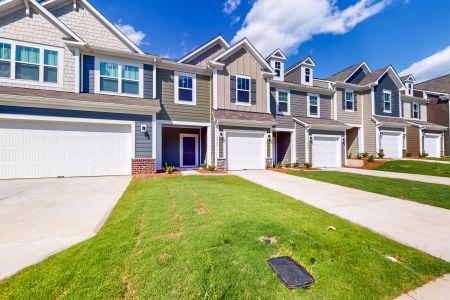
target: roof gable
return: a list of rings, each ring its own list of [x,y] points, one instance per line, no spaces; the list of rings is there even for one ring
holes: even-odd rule
[[[231,47],[230,46],[226,40],[220,35],[219,35],[192,51],[188,53],[177,61],[177,62],[181,63],[185,63],[193,60],[213,47],[217,45],[221,45],[224,49],[228,49]]]
[[[343,70],[342,70],[326,79],[333,81],[346,82],[356,73],[361,69],[363,70],[366,75],[371,73],[372,72],[368,65],[365,61],[363,61],[359,63],[351,66]]]
[[[313,59],[308,55],[309,56],[307,56],[303,58],[293,65],[286,70],[285,74],[288,74],[299,67],[299,66],[304,65],[308,65],[312,67],[316,67],[314,66],[316,65]]]
[[[377,70],[367,75],[359,84],[361,85],[378,84],[378,81],[387,73],[391,78],[399,89],[404,88],[404,86],[400,78],[397,73],[391,65],[384,67]]]
[[[407,74],[409,75],[401,76],[400,78],[402,82],[407,82],[405,81],[414,82],[416,81],[415,77],[411,74]]]
[[[270,60],[270,58],[273,58],[271,57],[278,59],[285,60],[287,59],[283,51],[279,48],[276,49],[276,50],[269,55],[266,59],[266,61]]]
[[[450,94],[450,74],[449,74],[442,76],[432,79],[419,83],[415,84],[414,88],[420,90],[422,90],[428,92],[434,92],[439,93]]]

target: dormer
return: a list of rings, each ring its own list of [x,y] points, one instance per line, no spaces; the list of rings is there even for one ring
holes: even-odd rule
[[[403,76],[402,75],[401,79],[406,89],[405,90],[405,95],[409,96],[413,96],[414,86],[414,84],[416,81],[415,77],[411,74]]]
[[[285,65],[286,57],[282,50],[278,48],[271,54],[266,58],[266,60],[270,65],[275,72],[276,74],[273,79],[275,80],[284,81]]]
[[[310,56],[308,56],[301,60],[289,68],[285,73],[285,80],[289,82],[300,84],[304,85],[313,86],[313,80],[314,76],[313,71],[314,71],[315,63]]]

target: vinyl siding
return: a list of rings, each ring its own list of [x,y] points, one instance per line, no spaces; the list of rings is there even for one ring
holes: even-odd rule
[[[143,90],[144,98],[148,99],[152,99],[153,97],[153,71],[154,65],[144,64],[143,73],[143,85],[144,83]]]
[[[438,96],[428,94],[428,98],[430,101],[428,105],[427,113],[428,121],[429,122],[441,125],[448,127],[449,125],[449,100],[440,100]],[[446,130],[448,131],[444,134],[444,139],[445,155],[450,157],[450,130]]]
[[[162,69],[157,69],[157,98],[159,98],[161,102],[161,110],[157,116],[158,120],[184,121],[197,122],[210,122],[210,77],[203,75],[196,75],[196,92],[197,100],[196,105],[190,105],[176,104],[174,101],[174,71]]]
[[[220,44],[216,44],[210,48],[199,55],[191,59],[192,60],[188,60],[184,63],[190,64],[197,65],[205,67],[207,66],[209,61],[219,55],[224,51],[224,49]]]
[[[295,83],[299,84],[301,81],[301,64],[294,69],[289,72],[289,74],[285,74],[285,81],[293,83]]]
[[[218,109],[236,110],[240,111],[263,112],[267,112],[267,92],[266,94],[267,86],[267,82],[263,77],[261,68],[256,60],[249,52],[242,48],[226,60],[224,69],[222,71],[218,71],[217,81],[218,95]],[[256,103],[249,106],[237,105],[230,101],[230,76],[235,76],[238,75],[243,75],[250,76],[251,78],[256,80]]]
[[[286,115],[276,114],[276,90],[275,88],[271,88],[270,98],[271,107],[271,111],[272,115],[276,118],[276,120],[278,123],[276,127],[279,128],[289,128],[291,129],[295,127],[293,118],[295,112],[297,112],[302,109],[297,106],[301,105],[299,101],[293,101],[293,94],[291,93],[290,107],[291,111],[291,115]]]
[[[347,81],[348,83],[357,84],[365,77],[366,77],[366,74],[362,68],[359,68]]]
[[[364,151],[370,154],[376,154],[376,136],[375,123],[372,119],[372,96],[370,90],[369,90],[363,94],[363,115],[364,137]]]
[[[409,126],[411,127],[407,127],[407,132],[406,136],[407,142],[407,153],[411,153],[415,156],[418,156],[420,153],[420,137],[419,128],[418,128],[414,126]]]
[[[393,80],[387,72],[380,80],[378,85],[374,87],[375,95],[375,114],[378,115],[394,117],[400,117],[399,104],[400,98],[398,89]],[[384,112],[383,109],[384,98],[383,90],[387,90],[391,91],[391,113]]]
[[[296,128],[295,132],[296,136],[296,162],[300,163],[301,164],[305,163],[306,156],[305,141],[305,128],[299,124],[295,124],[295,128]]]
[[[424,104],[419,104],[420,106],[420,118],[418,119],[412,119],[411,109],[412,103],[413,102],[403,102],[403,108],[402,106],[403,112],[403,116],[405,119],[412,120],[416,120],[427,121],[427,106]]]
[[[363,93],[358,92],[354,92],[355,102],[355,111],[347,111],[344,109],[345,101],[344,103],[345,95],[345,89],[339,88],[336,93],[337,111],[337,120],[344,123],[351,124],[355,124],[359,125],[362,124],[362,113],[363,113],[362,109]]]
[[[140,115],[117,113],[110,113],[87,111],[39,108],[23,107],[10,106],[0,106],[1,113],[41,116],[64,117],[94,119],[116,120],[125,121],[135,121],[135,154],[137,158],[147,158],[152,157],[152,140],[153,136],[152,127],[152,115]],[[139,130],[142,123],[147,125],[148,136],[147,136]]]

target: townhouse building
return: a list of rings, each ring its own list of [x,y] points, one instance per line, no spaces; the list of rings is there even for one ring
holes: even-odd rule
[[[337,167],[345,165],[348,154],[384,152],[388,157],[401,157],[407,151],[429,151],[446,143],[443,134],[449,124],[430,116],[430,112],[442,110],[445,92],[432,93],[426,87],[405,89],[404,84],[414,84],[414,77],[400,78],[391,66],[372,72],[365,62],[350,67],[326,79],[314,78],[316,63],[308,56],[289,67],[285,66],[286,57],[282,50],[276,49],[267,57],[263,57],[248,39],[244,39],[232,45],[219,35],[177,60],[144,53],[86,0],[7,0],[0,3],[0,178],[13,178],[150,174],[168,164],[180,168],[194,168],[204,163],[228,170],[263,169],[278,163],[310,163],[315,167]]]

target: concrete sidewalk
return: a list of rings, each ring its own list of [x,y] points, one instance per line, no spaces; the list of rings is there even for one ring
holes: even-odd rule
[[[450,274],[447,274],[433,281],[429,282],[423,286],[404,294],[395,300],[448,300],[450,297]]]
[[[421,204],[341,186],[322,182],[266,170],[240,171],[231,173],[263,186],[282,193],[348,220],[366,227],[387,237],[450,262],[450,210]]]
[[[322,171],[336,171],[340,172],[353,173],[357,174],[374,176],[392,178],[409,180],[423,182],[428,183],[432,183],[446,185],[450,185],[450,177],[445,177],[433,176],[414,174],[403,173],[382,171],[371,170],[352,168],[327,168]]]
[[[118,176],[116,177],[95,177],[51,179],[0,180],[0,280],[10,276],[28,266],[39,262],[51,255],[89,238],[96,234],[123,193],[132,178],[128,176]]]

